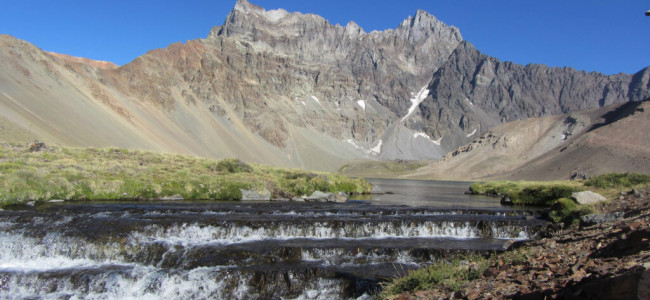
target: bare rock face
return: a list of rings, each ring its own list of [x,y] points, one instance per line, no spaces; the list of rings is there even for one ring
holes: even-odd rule
[[[650,95],[650,68],[633,75],[620,74],[610,76],[538,65],[521,66],[484,55],[462,39],[458,29],[443,23],[427,12],[418,11],[393,29],[366,33],[358,24],[334,25],[316,15],[264,9],[243,0],[238,0],[223,25],[214,27],[205,39],[173,44],[164,49],[153,50],[122,67],[45,52],[30,44],[0,35],[0,89],[0,106],[10,121],[30,130],[44,140],[68,145],[133,147],[217,157],[231,157],[277,165],[334,170],[347,161],[359,158],[382,159],[437,159],[480,136],[484,132],[500,124],[514,120],[563,113],[615,103],[640,100]],[[45,114],[57,110],[56,118]],[[39,123],[41,119],[49,121],[47,126]]]
[[[570,68],[552,68],[542,65],[520,65],[509,62],[502,62],[495,58],[482,54],[467,41],[463,41],[452,54],[443,66],[436,71],[428,87],[430,91],[429,97],[419,105],[423,123],[414,126],[423,126],[426,133],[432,136],[439,136],[451,143],[449,151],[469,142],[476,136],[470,134],[476,129],[479,133],[500,124],[523,119],[561,114],[630,101],[640,101],[650,96],[650,70],[647,68],[634,75],[620,74],[607,76],[596,72],[588,73]]]

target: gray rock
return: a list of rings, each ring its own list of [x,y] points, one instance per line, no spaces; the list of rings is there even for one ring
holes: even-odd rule
[[[184,199],[181,195],[175,194],[175,195],[167,197],[162,197],[158,200],[167,201],[183,201]]]
[[[347,194],[343,192],[339,192],[336,194],[332,196],[334,197],[330,197],[330,200],[333,200],[333,202],[339,202],[339,203],[348,201],[348,199],[349,199]]]
[[[309,196],[304,198],[305,201],[310,202],[328,202],[330,197],[330,196],[334,195],[331,193],[327,193],[320,191],[315,191]]]
[[[347,194],[340,192],[336,194],[332,193],[327,193],[320,191],[315,191],[313,194],[305,198],[304,200],[308,202],[345,202],[349,199],[348,198]]]
[[[271,195],[270,191],[267,190],[269,189],[264,189],[264,191],[260,192],[254,190],[250,190],[240,189],[241,193],[242,193],[242,197],[241,201],[270,201],[271,199]]]
[[[578,202],[580,205],[591,204],[606,201],[606,198],[599,194],[589,191],[584,191],[582,192],[574,192],[571,196],[571,198]]]
[[[622,212],[613,212],[615,213],[603,214],[593,214],[582,216],[580,219],[581,226],[589,226],[593,225],[607,222],[611,222],[622,219],[624,217],[624,213]]]

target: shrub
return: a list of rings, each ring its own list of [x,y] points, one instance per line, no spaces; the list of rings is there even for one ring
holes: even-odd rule
[[[216,171],[224,173],[243,173],[241,172],[249,173],[253,172],[253,168],[249,165],[243,162],[238,159],[225,159],[218,162],[216,166]]]
[[[600,188],[630,188],[642,184],[646,184],[650,183],[650,175],[634,173],[609,173],[611,174],[606,174],[595,177],[585,182],[585,185],[592,186]]]
[[[498,195],[502,195],[512,191],[519,187],[515,182],[505,181],[493,181],[495,182],[479,183],[480,182],[473,183],[470,187],[470,192],[473,194],[478,194],[491,195],[495,196]]]
[[[549,218],[555,223],[563,223],[567,226],[577,225],[581,216],[591,213],[591,209],[589,207],[583,206],[579,204],[573,200],[568,198],[561,198],[556,200],[551,207],[551,210],[549,214]]]
[[[538,185],[540,186],[527,187],[520,190],[514,190],[506,193],[506,196],[511,199],[513,204],[519,204],[539,206],[551,206],[557,199],[564,198],[568,198],[577,190],[573,187],[566,185]]]
[[[462,285],[472,280],[480,278],[488,265],[487,260],[481,256],[475,255],[462,258],[458,258],[451,261],[440,261],[428,267],[409,272],[407,276],[396,279],[386,285],[382,294],[383,298],[390,298],[390,296],[406,292],[431,289],[436,287],[447,288],[457,292]]]
[[[234,182],[220,182],[216,188],[216,190],[212,191],[209,195],[210,198],[218,200],[222,200],[226,201],[229,200],[242,200],[242,193],[240,189],[247,189],[250,187],[245,184]]]

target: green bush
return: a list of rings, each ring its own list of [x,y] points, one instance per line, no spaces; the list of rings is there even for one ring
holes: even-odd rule
[[[216,170],[223,173],[243,173],[241,172],[249,173],[253,172],[253,168],[249,165],[243,162],[238,159],[225,159],[218,162],[216,166]]]
[[[584,185],[591,186],[602,188],[630,188],[642,184],[646,184],[650,183],[650,175],[634,173],[611,173],[598,176],[586,181]]]
[[[550,206],[558,199],[571,197],[571,194],[576,191],[576,188],[566,185],[539,185],[541,186],[527,187],[520,190],[507,191],[506,196],[511,199],[513,204],[518,204],[540,206]]]
[[[496,196],[497,195],[503,195],[519,188],[519,186],[517,183],[509,181],[496,181],[492,182],[488,182],[482,183],[477,182],[472,184],[470,187],[470,192],[473,194],[492,195]]]
[[[549,214],[549,218],[555,223],[563,223],[567,226],[572,226],[577,225],[579,221],[581,216],[591,213],[591,208],[584,206],[579,204],[573,200],[568,198],[561,198],[556,200],[551,207],[551,210]]]
[[[214,190],[209,194],[209,198],[213,199],[226,201],[231,200],[242,200],[242,193],[240,189],[247,189],[250,187],[245,184],[234,182],[222,182],[218,184],[215,190]]]

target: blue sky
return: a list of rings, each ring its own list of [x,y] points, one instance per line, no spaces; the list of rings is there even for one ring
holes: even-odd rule
[[[533,1],[511,0],[490,1],[486,0],[304,0],[250,0],[267,9],[283,8],[288,10],[321,15],[332,23],[344,25],[352,19],[367,31],[395,28],[400,22],[420,9],[426,10],[445,23],[458,27],[463,37],[484,53],[501,59],[522,64],[537,63],[552,66],[568,66],[579,70],[594,71],[610,74],[622,72],[635,73],[650,64],[650,18],[643,15],[650,7],[650,1],[642,0],[607,1],[601,0],[553,0]],[[170,44],[205,37],[213,26],[223,24],[226,16],[235,4],[235,0],[144,1],[140,0],[10,0],[4,2],[0,11],[0,33],[9,34],[32,43],[45,50],[112,62],[123,65],[152,49],[165,47]]]

